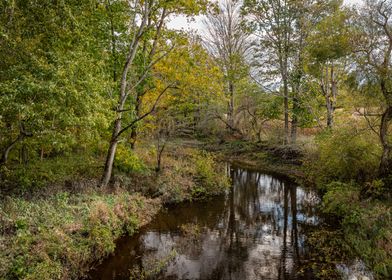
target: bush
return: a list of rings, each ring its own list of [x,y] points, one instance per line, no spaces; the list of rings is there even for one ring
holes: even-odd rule
[[[169,203],[175,203],[210,197],[224,193],[226,189],[230,186],[229,178],[224,169],[224,164],[217,162],[215,158],[209,153],[196,150],[192,148],[176,149],[175,157],[171,156],[165,158],[165,166],[160,173],[157,174],[157,179],[154,185],[156,188],[155,193],[160,194],[164,202]]]
[[[332,182],[326,186],[327,191],[323,198],[323,211],[328,214],[337,216],[340,220],[343,233],[342,237],[353,253],[359,257],[375,272],[378,279],[390,279],[392,276],[392,207],[375,200],[370,200],[360,201],[360,187],[355,184],[351,183]],[[380,182],[376,181],[374,185],[380,185]],[[340,247],[335,249],[339,251]]]
[[[343,183],[339,182],[332,182],[326,186],[327,191],[323,197],[323,211],[326,213],[335,215],[339,217],[343,217],[351,213],[355,208],[359,207],[359,192],[358,187],[352,184]]]
[[[305,167],[308,172],[310,177],[314,179],[319,186],[323,186],[329,182],[334,181],[346,181],[355,180],[359,182],[372,179],[377,172],[381,150],[378,144],[378,139],[369,133],[364,133],[358,134],[353,129],[345,128],[333,132],[329,131],[320,135],[317,140],[318,152],[315,158],[309,160],[305,163]]]
[[[219,168],[219,166],[216,162],[216,160],[212,154],[205,152],[197,152],[193,154],[193,158],[195,166],[195,172],[194,176],[197,184],[193,189],[193,196],[198,197],[214,195],[222,193],[226,189],[230,186],[230,181],[223,168]]]
[[[12,189],[19,193],[29,193],[34,190],[38,190],[51,184],[58,183],[62,183],[69,179],[74,181],[80,178],[94,178],[99,170],[101,164],[97,158],[89,156],[85,154],[76,154],[76,155],[52,158],[47,158],[41,161],[41,160],[32,161],[27,165],[21,165],[6,167],[4,165],[0,171],[0,185],[5,188]]]
[[[118,170],[123,172],[126,173],[144,173],[148,171],[148,169],[144,163],[139,158],[131,149],[126,147],[120,144],[117,148],[116,156],[114,165]]]

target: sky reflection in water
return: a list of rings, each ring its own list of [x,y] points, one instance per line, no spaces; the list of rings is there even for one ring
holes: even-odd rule
[[[131,238],[124,238],[118,242],[115,254],[103,262],[91,275],[91,279],[129,279],[131,270],[137,269],[147,271],[155,270],[169,259],[167,266],[151,279],[184,279],[223,280],[238,279],[242,280],[253,279],[312,279],[311,275],[297,276],[295,272],[304,254],[304,243],[307,226],[319,223],[315,207],[319,201],[315,193],[299,186],[283,178],[262,173],[235,168],[231,168],[233,190],[227,195],[208,202],[187,204],[160,213],[154,221],[137,235]],[[179,229],[183,224],[191,230],[185,232]]]

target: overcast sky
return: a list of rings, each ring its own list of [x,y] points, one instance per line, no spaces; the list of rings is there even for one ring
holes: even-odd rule
[[[169,28],[180,30],[187,30],[189,31],[194,30],[201,34],[203,33],[203,29],[204,29],[202,21],[202,17],[198,17],[193,21],[189,22],[186,18],[182,16],[178,16],[174,18],[168,24]],[[345,5],[356,5],[360,4],[363,0],[344,0]]]

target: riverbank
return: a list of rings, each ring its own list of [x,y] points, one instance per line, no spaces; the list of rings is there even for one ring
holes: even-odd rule
[[[303,260],[304,248],[302,241],[311,227],[316,226],[317,220],[316,206],[318,202],[317,196],[312,189],[297,185],[288,178],[239,166],[231,166],[230,171],[232,186],[230,194],[218,197],[210,200],[183,204],[165,209],[158,214],[149,225],[145,227],[134,237],[125,237],[119,241],[119,245],[114,254],[103,261],[91,274],[91,279],[100,280],[113,279],[159,279],[163,280],[176,279],[277,279],[284,274],[287,280],[303,279],[298,277],[297,264]]]
[[[102,258],[114,250],[116,240],[123,234],[132,234],[142,226],[148,223],[161,207],[160,199],[149,199],[138,194],[133,195],[121,190],[110,194],[95,192],[87,194],[78,194],[71,195],[67,192],[59,193],[49,199],[38,199],[31,201],[18,198],[9,198],[0,206],[1,220],[0,278],[5,279],[76,279],[88,271],[92,262]]]
[[[292,146],[275,146],[241,141],[213,142],[185,141],[179,140],[168,147],[162,159],[163,169],[156,173],[156,154],[153,146],[138,147],[134,152],[119,148],[114,180],[108,189],[97,188],[96,174],[100,173],[99,159],[82,157],[62,162],[46,160],[42,166],[38,163],[17,172],[8,180],[22,185],[27,193],[7,191],[10,195],[1,197],[0,216],[0,278],[11,279],[75,279],[86,273],[93,264],[114,251],[116,239],[125,234],[132,234],[151,220],[163,205],[176,204],[186,201],[201,200],[223,193],[229,184],[225,174],[225,162],[287,176],[300,182],[311,182],[323,196],[321,211],[335,222],[333,226],[326,226],[313,232],[308,240],[316,254],[309,257],[318,260],[318,266],[311,268],[317,271],[321,279],[330,279],[331,275],[336,276],[336,265],[357,258],[362,259],[368,268],[374,271],[377,279],[385,279],[391,275],[392,241],[391,203],[385,200],[363,195],[363,185],[368,186],[369,191],[381,191],[382,185],[377,188],[376,181],[361,185],[357,183],[321,180],[315,171],[314,165],[325,173],[324,163],[300,148]],[[340,172],[337,165],[335,171]]]
[[[71,163],[80,175],[71,180],[72,176],[69,170],[61,170],[60,175],[56,171],[60,165],[53,163],[54,168],[50,170],[46,160],[46,172],[53,172],[55,181],[41,179],[39,162],[34,166],[38,172],[29,171],[23,173],[26,180],[36,187],[26,184],[27,194],[15,192],[11,195],[3,196],[0,211],[0,279],[76,279],[82,276],[90,269],[92,264],[114,251],[116,239],[125,234],[132,235],[140,228],[150,222],[163,205],[203,199],[225,192],[230,182],[224,175],[224,166],[217,164],[214,157],[210,154],[196,149],[173,146],[162,157],[163,167],[159,173],[155,171],[154,150],[148,147],[140,147],[136,152],[120,150],[116,166],[116,174],[111,186],[105,189],[96,187],[98,180],[92,175],[98,167],[93,164],[89,167],[80,162]],[[83,177],[82,169],[91,168]],[[79,170],[75,165],[82,165]]]
[[[252,169],[263,170],[267,172],[283,175],[295,180],[301,181],[305,179],[305,174],[302,167],[303,161],[305,159],[304,152],[298,146],[280,145],[271,145],[264,143],[259,143],[237,140],[236,141],[216,142],[210,142],[204,146],[205,149],[217,155],[220,160],[245,167]]]
[[[357,258],[363,261],[367,269],[373,272],[375,279],[389,279],[392,275],[392,203],[386,192],[390,182],[366,175],[373,172],[373,162],[368,162],[358,154],[351,152],[350,147],[342,146],[341,142],[324,144],[310,150],[303,146],[284,146],[253,143],[242,141],[230,141],[222,143],[212,143],[206,147],[211,151],[219,153],[221,158],[232,163],[286,175],[297,181],[313,186],[323,199],[319,209],[327,219],[320,229],[315,228],[307,242],[314,253],[309,256],[310,260],[318,260],[317,265],[310,261],[304,264],[304,269],[310,266],[316,271],[320,279],[328,279],[340,277],[340,273],[336,269],[337,265],[344,263],[348,264]],[[355,169],[350,174],[345,175],[346,170]]]

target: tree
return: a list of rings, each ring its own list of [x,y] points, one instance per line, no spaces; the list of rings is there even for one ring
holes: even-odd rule
[[[295,7],[297,1],[285,0],[244,0],[243,12],[249,17],[249,24],[253,27],[255,36],[257,36],[256,43],[254,50],[257,61],[254,65],[259,71],[259,75],[263,76],[266,74],[273,80],[279,79],[282,84],[284,103],[284,119],[285,143],[289,143],[289,90],[290,68],[290,59],[292,56],[294,48],[294,27],[297,15]],[[277,86],[275,81],[272,86],[274,88]]]
[[[239,129],[241,129],[243,135],[255,139],[259,142],[262,142],[262,138],[271,122],[280,118],[282,112],[281,107],[281,100],[279,96],[269,94],[262,91],[257,83],[253,83],[248,80],[244,80],[242,85],[243,89],[239,97],[238,106],[239,123],[240,123]]]
[[[339,83],[342,79],[345,73],[345,63],[349,54],[351,53],[350,30],[348,23],[349,16],[348,12],[342,9],[341,3],[337,3],[329,15],[320,21],[313,29],[308,39],[308,43],[307,50],[309,55],[308,60],[308,67],[310,75],[316,79],[319,85],[321,92],[325,99],[325,106],[327,110],[327,127],[332,128],[334,124],[334,112],[336,107],[339,87]]]
[[[0,6],[0,144],[3,164],[12,157],[12,149],[22,149],[24,158],[23,162],[27,163],[27,154],[34,158],[69,152],[94,142],[107,127],[107,118],[110,113],[103,109],[109,105],[107,90],[110,84],[108,72],[104,71],[107,59],[105,42],[107,38],[103,29],[106,18],[102,5],[92,5],[90,0],[60,2],[44,1],[1,1]]]
[[[148,130],[155,131],[158,124],[162,124],[171,120],[173,129],[173,135],[191,136],[201,133],[212,133],[211,128],[213,123],[215,108],[225,103],[223,89],[222,74],[214,59],[207,52],[203,47],[199,38],[190,36],[186,34],[179,34],[179,38],[182,38],[178,44],[176,49],[154,66],[152,83],[157,87],[143,96],[142,100],[141,113],[145,112],[148,108],[148,104],[151,104],[159,93],[159,88],[168,83],[176,83],[176,89],[168,90],[164,97],[160,101],[155,111],[155,113],[146,118],[140,131],[147,136],[151,134],[156,135],[156,133]],[[157,118],[167,120],[163,122]]]
[[[379,134],[380,141],[383,149],[380,162],[379,173],[381,177],[386,177],[392,173],[392,147],[390,131],[392,118],[392,63],[391,59],[392,51],[392,1],[382,0],[373,1],[367,0],[364,7],[358,14],[356,22],[356,27],[359,32],[359,36],[355,44],[356,46],[355,55],[358,77],[360,88],[372,89],[375,95],[380,94],[382,97],[380,107],[383,111],[380,123]]]
[[[127,112],[135,113],[135,99],[137,99],[137,89],[148,77],[153,66],[158,62],[169,54],[175,47],[172,41],[167,44],[159,44],[162,29],[169,16],[169,15],[183,13],[189,15],[197,14],[205,7],[206,3],[198,1],[163,2],[155,0],[145,1],[134,0],[129,2],[129,12],[131,15],[129,40],[119,84],[119,91],[117,103],[115,110],[116,114],[111,137],[106,158],[104,170],[101,181],[101,185],[105,186],[109,183],[112,173],[113,166],[117,145],[122,135],[141,121],[154,111],[160,99],[173,85],[169,85],[162,90],[148,112],[135,118],[131,118],[128,124],[123,125],[124,113]],[[140,46],[146,39],[151,39],[150,48],[148,52],[140,52]],[[135,71],[137,61],[140,62],[140,59],[136,60],[137,55],[142,55],[143,59],[142,71]],[[134,100],[129,101],[130,96],[134,96]]]
[[[226,84],[225,91],[228,98],[227,120],[226,125],[229,130],[236,131],[234,119],[235,109],[234,99],[235,100],[236,85],[243,77],[247,76],[247,70],[245,58],[249,45],[247,40],[249,35],[247,31],[244,27],[244,21],[240,12],[241,6],[239,2],[235,0],[225,0],[219,4],[216,10],[210,11],[205,22],[207,29],[207,33],[205,37],[206,47],[216,59],[222,70]]]

